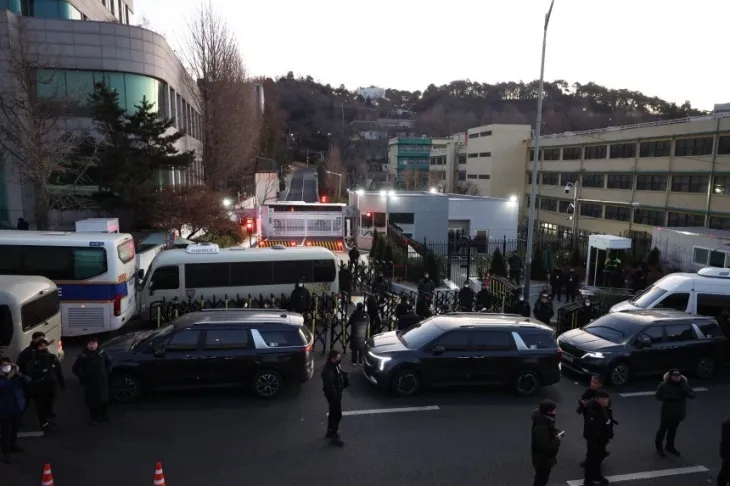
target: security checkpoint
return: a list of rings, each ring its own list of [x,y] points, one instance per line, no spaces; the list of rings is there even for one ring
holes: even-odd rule
[[[273,246],[274,244],[288,246],[324,246],[333,251],[343,251],[345,248],[343,240],[344,236],[344,204],[334,204],[291,202],[276,202],[261,207],[261,228],[263,240],[259,246]]]

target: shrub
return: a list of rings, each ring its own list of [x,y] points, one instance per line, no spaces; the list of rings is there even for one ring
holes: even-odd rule
[[[489,268],[489,273],[497,276],[507,277],[507,272],[506,263],[504,257],[498,248],[492,253]]]
[[[533,280],[541,281],[545,280],[546,276],[545,262],[544,255],[540,247],[538,247],[535,249],[531,269],[531,273],[530,278]]]

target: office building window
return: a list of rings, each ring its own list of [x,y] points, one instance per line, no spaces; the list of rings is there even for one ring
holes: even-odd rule
[[[582,147],[566,147],[562,149],[562,160],[580,160],[582,156]]]
[[[606,205],[604,219],[610,220],[623,221],[629,222],[630,220],[632,209],[629,207],[618,206]]]
[[[389,213],[389,221],[396,224],[414,224],[415,220],[414,213]]]
[[[435,166],[437,161],[437,158],[433,157],[430,160],[430,164],[431,166]]]
[[[610,159],[623,158],[634,158],[636,155],[636,143],[624,143],[622,144],[612,144],[610,150]]]
[[[672,212],[668,212],[668,217],[667,226],[672,227],[704,227],[704,222],[705,218],[704,215],[698,214]]]
[[[535,152],[534,149],[530,149],[528,153],[528,160],[533,161],[535,156]]]
[[[469,153],[468,156],[468,158],[476,158],[480,155],[477,153]]]
[[[607,155],[607,145],[593,145],[591,146],[586,146],[584,150],[585,150],[584,157],[586,159],[605,159]]]
[[[582,181],[583,187],[598,188],[604,188],[604,184],[605,180],[604,174],[592,173],[584,173],[582,177]]]
[[[730,217],[711,216],[709,219],[709,228],[713,229],[722,230],[730,230]]]
[[[548,149],[543,150],[543,159],[546,161],[555,161],[560,160],[561,156],[561,149],[559,148],[552,148]]]
[[[458,164],[461,165],[465,164],[467,163],[466,159],[466,155],[459,155],[458,158]]]
[[[479,157],[491,157],[491,152],[481,152],[483,153],[479,153]]]
[[[570,183],[575,183],[579,181],[581,176],[577,173],[561,173],[560,181],[560,185],[566,185]]]
[[[634,223],[639,224],[654,226],[665,226],[665,221],[666,215],[665,211],[655,210],[648,210],[642,208],[638,213],[634,213],[634,218],[633,216]]]
[[[474,139],[479,137],[479,133],[472,133],[468,135],[469,140],[470,139]]]
[[[670,156],[671,150],[671,141],[667,140],[663,140],[659,141],[654,141],[644,142],[640,143],[639,157],[645,158],[650,157],[666,157]]]
[[[558,207],[558,202],[556,199],[548,198],[540,198],[539,200],[540,204],[540,208],[541,210],[552,211],[557,211]]]
[[[612,189],[632,189],[633,185],[633,180],[634,176],[630,175],[611,175],[609,174],[607,178],[607,188]]]
[[[636,189],[643,191],[666,191],[667,186],[668,175],[637,175]]]
[[[458,174],[458,181],[465,181],[466,179],[466,171],[459,171]]]
[[[467,177],[467,179],[476,179],[479,177],[475,174],[468,174]]]
[[[603,212],[603,206],[599,204],[585,203],[580,203],[580,215],[583,216],[597,218],[602,218]]]
[[[556,186],[560,184],[560,174],[555,172],[542,172],[542,185],[554,185]]]
[[[170,118],[172,118],[175,122],[175,127],[177,123],[176,120],[177,116],[176,101],[176,93],[174,89],[170,88],[170,94],[168,104],[169,102]]]
[[[698,138],[692,138],[675,140],[675,156],[695,156],[708,155],[712,154],[713,146],[713,137],[702,137]]]
[[[549,236],[557,236],[557,225],[549,223],[540,223],[540,232]]]
[[[730,195],[730,176],[714,176],[713,191],[716,194],[725,194]]]
[[[671,190],[675,192],[681,192],[702,193],[707,191],[709,181],[709,177],[705,175],[673,175],[672,177]]]
[[[490,179],[490,175],[488,174],[480,174],[478,177],[478,179],[483,180],[488,180]]]
[[[559,203],[559,209],[558,209],[560,213],[569,213],[570,211],[570,205],[573,203],[569,201],[560,200]]]
[[[718,148],[717,153],[720,155],[729,155],[730,153],[730,136],[721,136],[723,137],[719,137],[718,144]]]
[[[492,135],[492,131],[483,131],[485,132],[480,132],[479,135],[481,137],[491,136]]]

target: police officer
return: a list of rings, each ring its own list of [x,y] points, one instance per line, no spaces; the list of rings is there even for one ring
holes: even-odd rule
[[[384,294],[388,289],[388,285],[381,270],[379,271],[376,276],[372,283],[371,288],[371,292],[379,294]]]
[[[38,343],[41,339],[45,339],[45,333],[38,331],[32,334],[31,339],[31,343],[24,349],[20,352],[17,358],[17,364],[19,371],[23,374],[27,375],[27,371],[28,365],[33,358],[37,350]],[[29,389],[24,390],[26,397],[25,404],[22,416],[26,412],[30,405],[32,399],[32,395]],[[23,381],[23,386],[27,388],[25,382]]]
[[[340,263],[339,280],[339,287],[341,292],[342,292],[346,302],[350,302],[352,291],[352,274],[349,268],[342,262]]]
[[[570,298],[570,302],[575,302],[575,298],[578,291],[579,281],[578,277],[575,272],[575,268],[570,268],[568,273],[564,277],[564,284],[566,295],[566,304]]]
[[[416,305],[416,313],[424,319],[431,317],[433,314],[431,310],[431,304],[432,294],[427,294],[418,297]]]
[[[605,280],[604,284],[607,286],[614,286],[616,280],[616,276],[620,270],[621,261],[613,251],[610,251],[604,263],[604,270]]]
[[[480,312],[485,310],[491,312],[493,309],[496,300],[494,295],[491,291],[486,280],[485,280],[482,287],[476,296],[477,308]]]
[[[330,350],[327,362],[323,367],[321,374],[323,385],[323,391],[328,403],[328,427],[325,438],[330,439],[332,445],[341,447],[345,444],[341,439],[339,433],[339,426],[342,416],[342,403],[343,390],[349,386],[349,378],[346,372],[341,369],[341,355],[339,351],[333,349]]]
[[[532,412],[531,451],[532,462],[535,470],[535,474],[533,486],[547,486],[551,470],[557,463],[557,455],[560,447],[562,434],[555,426],[556,406],[555,402],[546,399],[541,402],[537,410]]]
[[[595,486],[609,484],[601,472],[601,465],[606,456],[606,447],[613,436],[612,420],[608,410],[609,404],[609,395],[603,390],[596,390],[593,398],[586,402],[584,413],[585,420],[584,425],[584,438],[586,439],[587,449],[585,465],[585,477],[584,486]]]
[[[374,334],[381,332],[382,324],[382,320],[380,316],[380,303],[377,294],[372,294],[372,293],[367,296],[365,303],[367,312],[370,320],[371,329]]]
[[[363,303],[357,303],[356,308],[350,317],[348,323],[350,330],[350,343],[352,355],[352,365],[356,366],[362,363],[363,354],[367,337],[368,328],[370,324],[369,314],[365,311]]]
[[[43,430],[49,430],[51,426],[50,420],[56,415],[53,412],[53,407],[57,386],[65,390],[65,382],[60,363],[57,357],[48,350],[48,341],[44,339],[40,339],[37,344],[37,350],[27,367],[28,375],[31,380],[31,396],[35,399],[37,413],[40,425]]]
[[[642,263],[638,268],[631,277],[631,288],[634,293],[637,293],[645,289],[647,285],[647,280],[644,266]]]
[[[525,299],[523,295],[519,295],[518,299],[513,302],[511,306],[506,312],[513,314],[521,315],[523,317],[527,318],[531,317],[531,310],[529,304]]]
[[[422,296],[427,296],[427,295],[432,297],[435,291],[435,285],[433,281],[432,281],[428,272],[426,272],[420,280],[417,287],[418,291],[419,298]]]
[[[292,311],[303,314],[309,309],[310,303],[311,295],[308,289],[304,287],[303,280],[300,279],[296,285],[290,296],[290,307]]]
[[[593,375],[591,378],[589,388],[584,391],[582,395],[578,399],[578,404],[577,413],[584,416],[584,431],[587,426],[586,422],[588,418],[585,413],[587,403],[592,399],[596,397],[596,392],[603,389],[604,383],[602,378],[598,375]],[[618,425],[618,421],[615,420],[613,414],[610,398],[606,407],[606,411],[612,423],[610,436],[613,437],[613,426]],[[585,467],[585,459],[580,464],[581,467]],[[611,454],[606,450],[605,455],[606,457]]]
[[[577,316],[578,326],[581,328],[587,325],[594,319],[597,317],[597,311],[595,307],[587,297],[583,303],[583,305],[579,311]]]
[[[554,309],[552,303],[549,299],[548,293],[544,291],[540,294],[540,298],[536,302],[534,306],[533,312],[535,317],[540,321],[549,326],[551,320],[554,315]]]
[[[471,288],[468,281],[467,281],[459,292],[458,297],[460,305],[460,310],[463,312],[472,312],[474,304],[475,297],[475,293]]]
[[[675,439],[678,426],[686,417],[687,399],[695,399],[695,392],[688,384],[688,380],[681,374],[680,370],[674,369],[664,374],[662,383],[658,387],[655,394],[657,400],[662,401],[660,425],[655,438],[655,446],[658,454],[662,457],[666,456],[664,445],[666,437],[666,452],[676,456],[680,455],[675,446]]]
[[[560,302],[561,298],[561,292],[563,284],[563,273],[561,269],[556,265],[552,272],[550,274],[550,282],[552,293],[551,297],[554,301],[557,295],[557,301]]]

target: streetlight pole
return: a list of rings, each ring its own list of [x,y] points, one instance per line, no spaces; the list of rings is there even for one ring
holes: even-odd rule
[[[535,220],[536,202],[536,193],[538,170],[538,165],[540,154],[540,149],[539,144],[541,132],[543,100],[544,96],[544,72],[547,34],[549,22],[555,0],[551,0],[550,8],[545,16],[544,31],[542,47],[541,66],[540,73],[535,132],[534,137],[534,152],[532,168],[530,206],[528,225],[528,233],[527,250],[525,272],[525,279],[524,294],[526,299],[529,299],[530,293],[530,287],[531,267],[533,255],[533,244]]]

